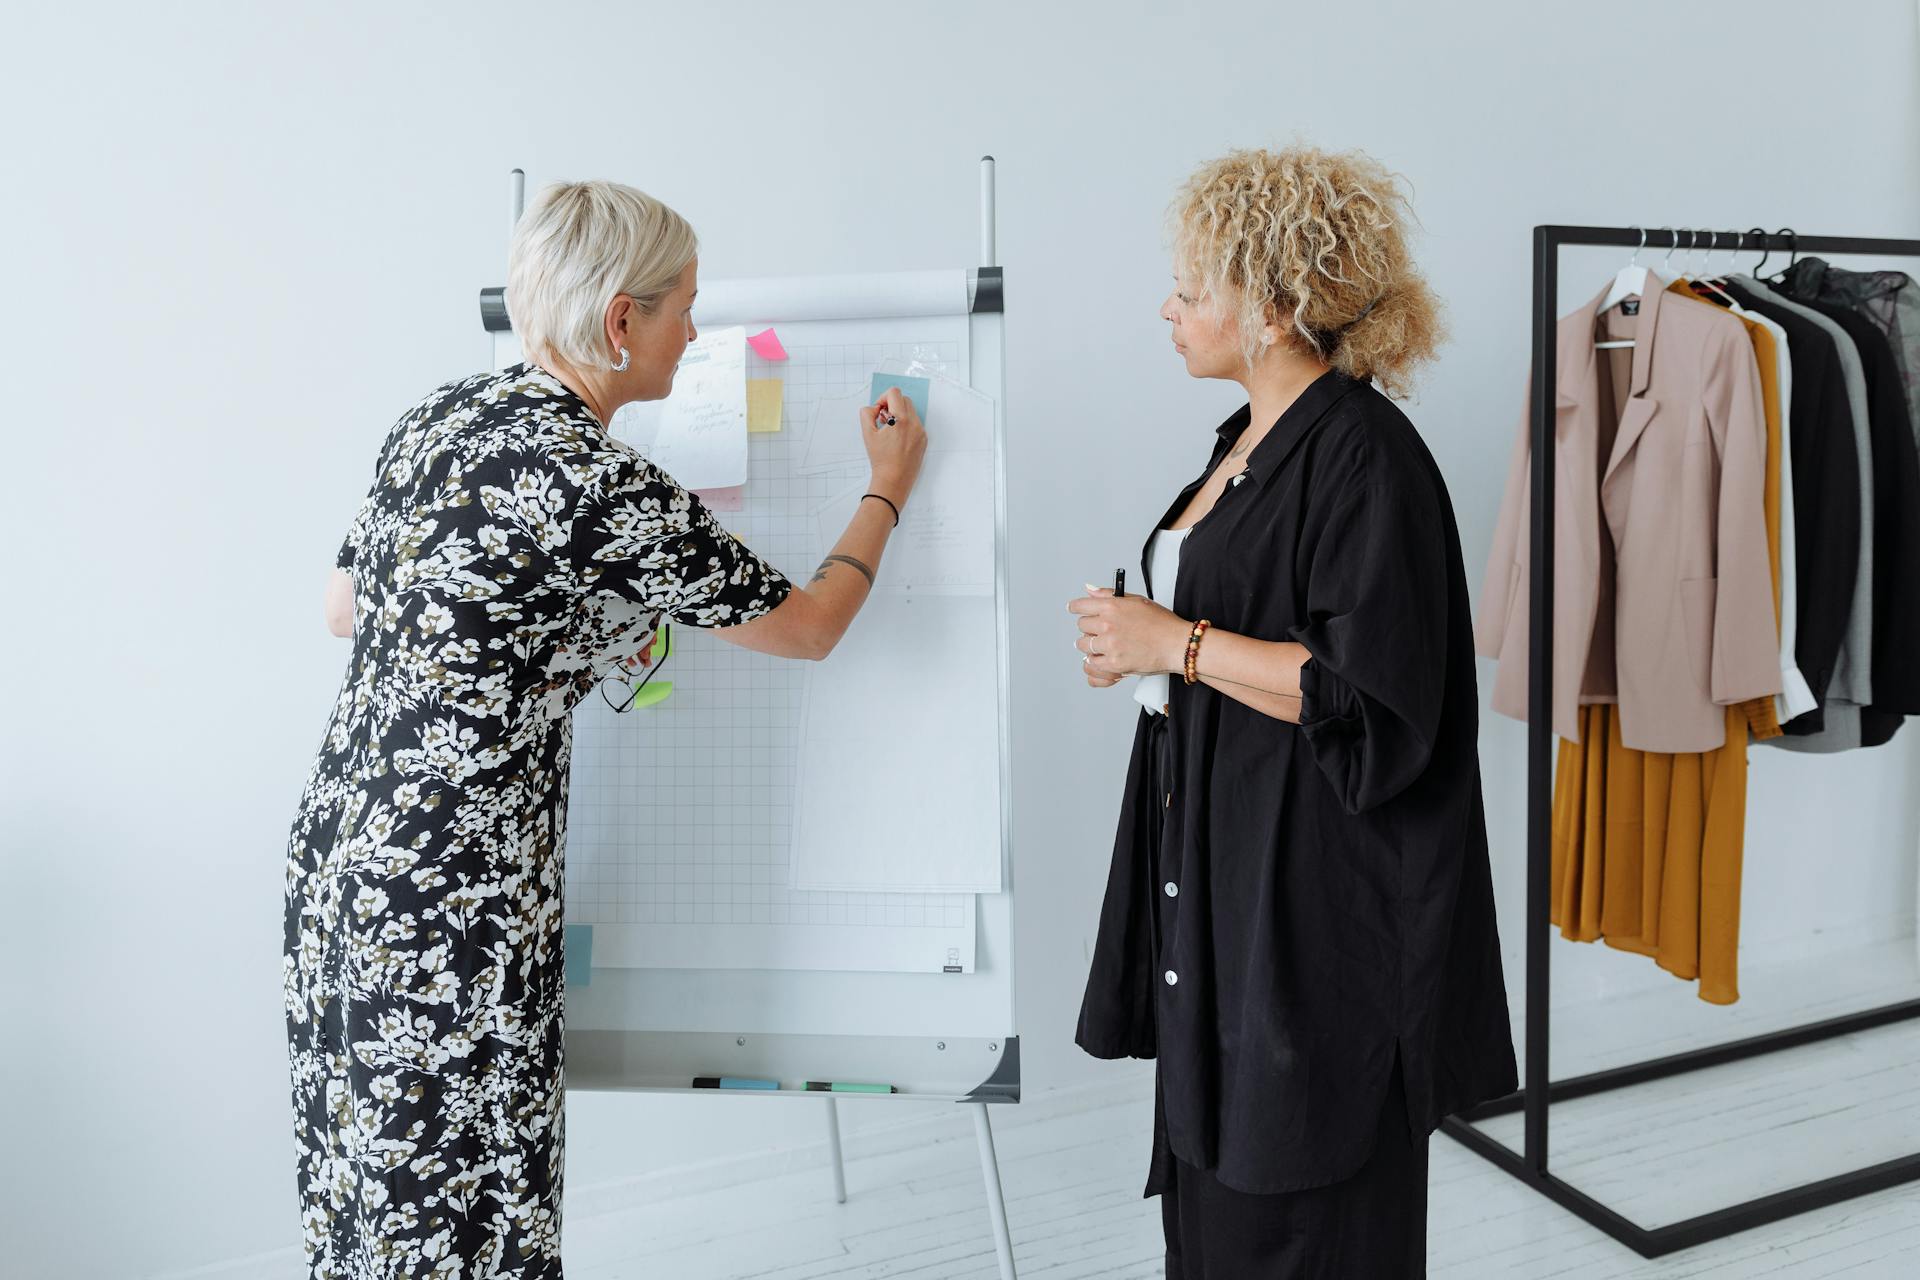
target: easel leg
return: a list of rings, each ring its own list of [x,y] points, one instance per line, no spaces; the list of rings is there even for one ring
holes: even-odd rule
[[[829,1138],[836,1199],[838,1203],[845,1204],[847,1199],[840,1129],[837,1111],[837,1099],[830,1097],[826,1100],[828,1105]]]
[[[993,1227],[1002,1280],[1018,1280],[1016,1272],[1002,1189],[986,1103],[972,1104],[990,1215]]]

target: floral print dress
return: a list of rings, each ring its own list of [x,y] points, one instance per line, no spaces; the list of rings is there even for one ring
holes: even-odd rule
[[[700,501],[603,428],[579,397],[540,367],[524,364],[441,386],[395,424],[336,562],[355,577],[353,653],[291,830],[286,871],[284,985],[305,1248],[313,1280],[414,1277],[558,1280],[564,1152],[563,857],[572,706],[620,663],[642,649],[662,616],[699,627],[734,625],[774,609],[793,586],[719,525]]]

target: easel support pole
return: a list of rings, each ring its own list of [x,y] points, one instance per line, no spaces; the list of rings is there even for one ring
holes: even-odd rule
[[[1017,1280],[1010,1235],[987,1104],[972,1104],[990,1215],[992,1223],[1002,1280]]]
[[[827,1100],[827,1111],[829,1131],[829,1141],[836,1200],[840,1204],[846,1203],[847,1198],[841,1134],[837,1108],[837,1099],[829,1096]]]

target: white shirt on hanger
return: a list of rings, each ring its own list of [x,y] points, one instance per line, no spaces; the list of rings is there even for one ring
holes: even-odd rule
[[[1793,507],[1793,484],[1789,425],[1787,419],[1791,388],[1791,366],[1786,333],[1777,323],[1734,302],[1725,309],[1765,328],[1774,337],[1781,434],[1778,460],[1780,537],[1779,550],[1780,602],[1779,611],[1780,661],[1783,690],[1774,696],[1776,718],[1782,723],[1819,706],[1795,659],[1797,593],[1796,534]]]

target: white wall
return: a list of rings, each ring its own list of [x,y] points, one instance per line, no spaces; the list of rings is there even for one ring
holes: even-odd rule
[[[1427,232],[1421,255],[1450,306],[1455,340],[1412,411],[1446,470],[1477,584],[1520,400],[1526,344],[1528,227],[1542,221],[1797,225],[1802,231],[1910,236],[1920,224],[1914,6],[1895,0],[1810,11],[1783,1],[1690,5],[1281,5],[1221,2],[1184,13],[1100,4],[878,4],[271,6],[50,6],[11,16],[0,84],[5,153],[6,539],[4,1059],[0,1184],[10,1274],[83,1277],[167,1271],[292,1246],[298,1237],[278,976],[284,833],[347,651],[321,628],[320,586],[382,433],[424,389],[485,364],[474,294],[503,277],[504,175],[618,177],[665,197],[698,225],[709,276],[958,265],[976,250],[975,158],[998,155],[1010,366],[1019,986],[1029,1088],[1091,1080],[1111,1072],[1070,1045],[1132,719],[1123,696],[1086,691],[1068,657],[1065,599],[1133,557],[1173,486],[1200,468],[1229,389],[1187,382],[1154,315],[1167,281],[1159,214],[1179,178],[1225,146],[1307,139],[1369,149],[1411,177]],[[1757,751],[1745,922],[1747,951],[1802,951],[1912,927],[1915,731],[1883,751],[1830,761]],[[675,1164],[816,1139],[818,1117],[586,1094],[570,1112],[573,1191]],[[1521,727],[1492,720],[1482,740],[1511,977],[1518,980]],[[1556,944],[1564,996],[1672,981],[1634,957]],[[1595,288],[1618,255],[1568,258],[1566,305]]]

